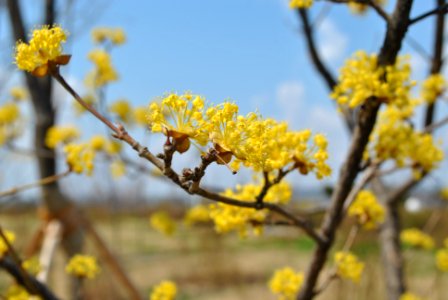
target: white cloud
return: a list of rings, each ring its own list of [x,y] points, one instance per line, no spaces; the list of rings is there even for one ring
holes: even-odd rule
[[[281,109],[282,115],[285,119],[291,122],[298,119],[297,117],[301,107],[305,94],[305,89],[302,83],[298,81],[287,81],[282,83],[277,87],[276,96],[276,100],[279,105]]]
[[[322,22],[318,28],[319,42],[318,48],[324,59],[331,62],[342,58],[344,54],[347,47],[348,41],[348,37],[340,31],[332,21],[327,18]]]

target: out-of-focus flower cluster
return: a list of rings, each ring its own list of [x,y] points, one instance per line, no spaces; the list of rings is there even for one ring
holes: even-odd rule
[[[94,29],[93,29],[91,33],[92,39],[96,44],[100,44],[102,43],[109,42],[115,45],[120,45],[126,42],[126,35],[123,29],[121,28],[99,27]]]
[[[339,74],[339,82],[330,96],[336,100],[338,104],[352,108],[362,105],[371,98],[374,97],[385,103],[400,107],[407,106],[410,100],[409,92],[415,84],[410,78],[411,70],[407,57],[398,57],[394,65],[379,68],[376,54],[368,54],[362,51],[355,52],[354,57],[347,60],[341,69]]]
[[[268,284],[269,287],[272,292],[273,293],[278,296],[277,300],[291,300],[296,299],[297,294],[301,287],[304,279],[304,275],[303,272],[295,272],[292,268],[288,267],[284,267],[275,271],[273,275]]]
[[[350,206],[348,210],[348,215],[356,217],[358,222],[362,225],[364,229],[374,229],[384,221],[385,215],[385,211],[384,207],[380,204],[373,193],[367,190],[361,190],[358,194],[354,201]]]
[[[349,279],[356,283],[360,281],[361,276],[364,269],[364,263],[360,261],[353,253],[340,251],[335,253],[334,258],[335,263],[337,271],[336,271],[339,276],[346,279]]]
[[[416,295],[409,292],[405,292],[407,293],[402,294],[399,299],[400,300],[422,300],[424,299]]]
[[[423,81],[422,86],[421,92],[421,96],[424,101],[429,104],[434,103],[434,101],[444,93],[447,87],[447,83],[443,75],[441,74],[433,74]]]
[[[174,221],[167,213],[163,211],[158,211],[160,212],[156,212],[151,215],[149,220],[150,222],[150,226],[157,231],[165,235],[170,236],[174,234],[176,230],[176,225]]]
[[[20,110],[18,104],[14,102],[7,102],[0,106],[0,146],[4,144],[18,136],[21,132],[20,127]]]
[[[85,80],[87,86],[90,86],[94,88],[99,88],[111,82],[118,80],[118,74],[112,64],[110,54],[102,49],[93,49],[88,55],[88,59],[94,64],[94,68],[87,76]]]
[[[296,131],[298,132],[289,131],[286,123],[279,123],[272,119],[264,119],[256,113],[250,113],[245,116],[238,115],[238,106],[232,102],[227,102],[206,108],[204,99],[200,96],[195,96],[188,93],[183,95],[171,94],[165,97],[159,102],[150,103],[147,119],[153,132],[163,132],[175,145],[177,151],[182,153],[190,149],[190,139],[203,146],[210,142],[218,153],[217,163],[223,164],[228,163],[235,157],[231,167],[237,169],[241,163],[255,171],[261,171],[270,172],[294,164],[301,174],[315,173],[319,179],[331,174],[331,170],[327,163],[328,155],[326,137],[317,133],[313,138],[310,130]]]
[[[20,285],[16,284],[14,284],[9,287],[4,298],[7,300],[39,300],[43,299],[40,296],[29,294],[25,288]]]
[[[447,237],[444,241],[444,247],[436,251],[436,265],[439,270],[443,272],[448,272],[448,239]]]
[[[410,120],[413,115],[415,105],[409,105],[400,109],[393,106],[388,106],[385,110],[381,112],[375,128],[370,138],[368,149],[365,154],[365,158],[383,161],[391,159],[395,162],[397,167],[413,167],[415,177],[420,176],[421,172],[427,172],[437,167],[444,157],[444,153],[440,146],[434,140],[433,136],[429,133],[419,131],[414,128]]]
[[[192,207],[185,213],[184,222],[187,226],[189,226],[200,223],[207,223],[211,221],[210,214],[210,212],[207,206],[203,205],[197,205]]]
[[[210,212],[210,216],[215,225],[215,230],[219,233],[226,233],[232,231],[237,231],[241,237],[246,237],[248,233],[248,230],[252,224],[255,234],[262,234],[263,224],[268,215],[269,211],[265,209],[259,210],[252,208],[246,208],[220,203],[216,204],[210,204],[209,208]],[[228,189],[223,193],[224,196],[243,201],[254,202],[256,197],[260,192],[262,188],[261,184],[249,184],[242,186],[237,186],[236,190]],[[281,182],[269,189],[264,199],[264,202],[269,203],[284,204],[289,202],[291,198],[292,192],[291,186],[286,182]]]
[[[361,14],[361,15],[366,13],[369,7],[369,5],[367,4],[358,3],[354,1],[350,2],[349,1],[348,5],[351,11],[356,14]],[[383,5],[388,1],[386,0],[373,0],[374,3],[378,5]]]
[[[75,254],[69,261],[65,268],[66,272],[76,277],[92,279],[96,277],[99,274],[100,270],[95,257],[87,255]]]
[[[149,300],[174,300],[177,294],[177,287],[175,283],[171,281],[165,280],[167,281],[163,281],[154,287],[149,297]]]
[[[409,246],[422,249],[429,250],[433,249],[435,244],[434,244],[432,237],[427,234],[416,228],[409,228],[411,229],[406,229],[401,232],[400,237],[401,242]]]

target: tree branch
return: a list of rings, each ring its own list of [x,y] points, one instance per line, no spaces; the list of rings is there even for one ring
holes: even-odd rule
[[[435,14],[444,14],[448,12],[448,4],[444,4],[444,5],[438,7],[409,20],[409,25],[412,25],[426,18]]]

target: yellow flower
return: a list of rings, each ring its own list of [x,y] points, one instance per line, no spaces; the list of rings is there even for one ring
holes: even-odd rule
[[[209,209],[204,205],[197,205],[195,206],[190,208],[186,213],[184,219],[185,225],[190,226],[197,223],[206,223],[210,221],[211,220],[210,215]]]
[[[123,161],[119,160],[115,160],[111,163],[110,168],[110,170],[113,177],[116,178],[122,177],[122,176],[126,174],[126,167]]]
[[[356,198],[349,208],[348,211],[348,215],[356,217],[358,221],[363,227],[365,229],[373,229],[383,222],[385,217],[385,210],[383,206],[378,202],[375,196],[372,192],[365,190],[361,190],[358,194]]]
[[[27,272],[34,276],[35,276],[40,272],[42,268],[38,257],[36,256],[34,256],[30,258],[24,261],[23,260],[22,266]]]
[[[430,75],[427,79],[423,81],[422,86],[421,95],[424,101],[429,104],[434,102],[438,97],[444,93],[447,87],[447,83],[444,78],[445,77],[441,74],[432,74],[434,75]]]
[[[441,199],[448,200],[448,187],[444,187],[446,188],[442,188],[440,191],[440,196],[443,198]]]
[[[92,30],[92,38],[94,42],[98,44],[106,42],[108,39],[112,43],[116,45],[120,45],[126,42],[126,36],[122,28],[110,28],[100,27]]]
[[[111,62],[110,54],[103,50],[98,49],[91,51],[88,55],[88,59],[94,63],[95,67],[93,71],[87,75],[86,84],[95,88],[99,88],[111,82],[118,80],[118,75]]]
[[[411,229],[406,229],[402,231],[400,235],[400,239],[403,243],[413,247],[421,248],[426,250],[430,250],[434,248],[434,242],[432,238],[428,235],[420,230],[416,228],[409,228]]]
[[[402,294],[399,299],[400,300],[423,300],[422,298],[415,295],[411,293],[407,292],[403,294]]]
[[[340,71],[339,82],[330,96],[337,101],[338,105],[348,106],[352,108],[362,105],[371,97],[376,97],[379,101],[399,107],[407,106],[410,101],[410,91],[415,82],[410,80],[411,68],[405,57],[399,57],[394,65],[385,67],[377,67],[377,54],[369,55],[362,51],[357,51],[353,58],[347,60]]]
[[[290,8],[293,9],[302,9],[311,7],[313,3],[313,0],[290,0],[289,5]]]
[[[268,215],[268,210],[259,210],[250,208],[246,208],[229,205],[223,203],[209,204],[209,215],[215,225],[216,232],[221,233],[226,233],[232,231],[237,231],[242,239],[247,236],[248,228],[253,225],[255,234],[261,233],[262,224]],[[262,186],[261,184],[248,184],[243,186],[239,185],[237,186],[235,191],[228,189],[222,194],[225,196],[230,197],[241,201],[254,202],[256,196],[260,193]],[[291,186],[286,182],[282,181],[270,189],[269,189],[264,199],[265,203],[275,203],[284,204],[289,202],[292,194]]]
[[[444,272],[448,272],[448,250],[447,248],[443,248],[443,249],[438,250],[436,254],[436,264],[438,269]]]
[[[268,284],[270,289],[274,294],[278,296],[277,300],[291,300],[296,299],[297,294],[301,287],[304,279],[304,276],[302,272],[295,272],[292,268],[288,267],[284,267],[284,268],[276,270],[274,274],[270,280]]]
[[[126,123],[128,123],[133,120],[132,119],[132,112],[133,114],[132,108],[128,101],[124,99],[120,100],[118,100],[111,104],[110,108],[109,106],[109,111],[117,115],[120,120]]]
[[[48,129],[46,136],[45,143],[47,147],[51,149],[55,148],[59,145],[62,144],[66,144],[76,139],[80,136],[79,130],[75,127],[71,125],[67,125],[69,126],[52,126],[52,127]]]
[[[0,126],[10,124],[18,120],[20,116],[20,111],[16,103],[8,102],[1,106],[0,107]]]
[[[162,282],[155,286],[152,291],[149,297],[149,300],[174,300],[176,296],[177,292],[177,288],[175,283],[171,281],[162,281]]]
[[[84,278],[93,279],[99,274],[100,270],[95,257],[87,255],[75,254],[69,261],[65,269],[67,273],[77,277]]]
[[[106,146],[108,141],[107,140],[104,136],[100,135],[93,135],[90,140],[90,144],[93,150],[97,151],[101,151],[105,150]]]
[[[349,2],[348,5],[351,11],[356,14],[365,14],[369,7],[367,4],[363,4],[354,2]],[[384,5],[386,2],[386,0],[372,0],[378,5]]]
[[[15,242],[16,237],[14,233],[8,230],[3,230],[4,234],[6,237],[7,241],[11,244]],[[8,247],[6,243],[5,243],[3,239],[0,239],[0,258],[2,258],[8,251]]]
[[[79,144],[70,143],[64,147],[64,151],[66,154],[66,159],[67,163],[73,171],[79,174],[85,172],[89,177],[92,173],[94,168],[95,150],[87,143],[83,143]]]
[[[37,76],[45,76],[48,72],[49,67],[50,64],[59,65],[64,65],[69,62],[70,56],[64,55],[62,53],[62,43],[66,42],[67,34],[61,27],[57,26],[50,27],[50,26],[45,25],[38,29],[34,30],[29,44],[19,41],[16,46],[15,61],[19,69],[30,72]]]
[[[113,155],[118,154],[120,153],[122,149],[122,145],[120,142],[113,140],[107,143],[105,150],[109,155]]]
[[[140,125],[146,125],[147,123],[146,116],[147,112],[147,108],[145,107],[136,107],[133,112],[136,123]]]
[[[12,87],[9,92],[10,92],[11,97],[16,101],[20,101],[25,99],[28,98],[28,93],[26,89],[22,87]]]
[[[174,234],[176,229],[176,225],[172,218],[165,212],[161,211],[159,212],[153,213],[150,217],[150,226],[157,231],[165,235],[170,236]]]
[[[337,270],[337,274],[342,278],[349,279],[356,283],[360,281],[361,276],[364,269],[364,263],[358,260],[356,256],[350,252],[344,252],[340,251],[335,253],[334,258]]]
[[[187,151],[190,146],[190,139],[197,141],[200,145],[205,145],[208,140],[207,134],[202,130],[204,101],[200,96],[195,96],[188,93],[182,95],[170,94],[163,98],[161,103],[151,102],[147,116],[147,120],[153,132],[163,132],[168,138],[172,138],[176,145],[176,150],[180,153]]]

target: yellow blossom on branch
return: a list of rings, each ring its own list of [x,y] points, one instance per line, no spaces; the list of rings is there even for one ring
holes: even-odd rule
[[[355,255],[350,252],[344,252],[340,251],[335,253],[334,258],[337,270],[337,274],[342,278],[349,279],[356,283],[360,281],[361,276],[364,269],[364,263],[360,261]]]
[[[277,300],[291,300],[296,299],[297,294],[301,287],[304,279],[304,275],[303,272],[295,272],[292,268],[288,267],[284,267],[284,268],[276,270],[273,275],[268,284],[269,288],[274,294],[278,296]]]
[[[384,221],[385,215],[385,210],[383,206],[379,203],[375,196],[372,192],[365,190],[361,190],[358,194],[354,201],[350,206],[348,210],[348,215],[353,216],[357,218],[358,223],[362,225],[364,229],[374,229]]]
[[[257,234],[261,233],[262,225],[268,215],[269,211],[265,209],[259,210],[252,208],[247,208],[234,206],[222,203],[209,204],[209,215],[215,225],[215,230],[219,233],[226,233],[232,231],[237,231],[242,238],[246,237],[250,226],[254,227],[254,233]],[[291,186],[286,182],[282,181],[269,189],[264,199],[264,202],[269,203],[273,203],[284,204],[289,202],[291,198],[292,192]],[[248,184],[243,186],[239,185],[237,186],[235,191],[228,189],[222,194],[225,196],[230,197],[241,201],[254,202],[256,197],[260,192],[262,188],[262,184]]]
[[[69,62],[70,56],[62,54],[62,43],[66,42],[67,34],[61,27],[57,26],[50,27],[50,26],[45,25],[40,28],[33,31],[29,44],[19,41],[16,46],[15,61],[18,68],[32,73],[37,76],[44,76],[48,74],[48,70],[53,66],[64,65]]]
[[[163,281],[154,287],[149,297],[149,300],[174,300],[177,294],[177,287],[175,283],[171,281],[165,280],[167,281]]]
[[[95,257],[87,255],[75,254],[69,261],[65,269],[67,273],[77,277],[84,278],[93,279],[99,274],[100,270]]]
[[[353,108],[361,105],[373,97],[385,103],[400,107],[408,105],[410,98],[410,90],[416,84],[410,78],[411,70],[410,65],[406,58],[402,57],[398,57],[395,64],[391,66],[381,67],[377,67],[377,55],[373,54],[369,55],[362,51],[357,51],[353,58],[348,59],[340,71],[339,82],[330,97],[335,99],[339,105],[347,106]]]
[[[409,228],[411,229],[406,229],[401,232],[400,237],[401,242],[410,246],[427,250],[430,250],[434,248],[434,242],[432,238],[428,235],[420,230],[416,228]]]
[[[118,28],[99,27],[92,30],[91,35],[94,42],[98,44],[105,43],[103,42],[109,41],[114,44],[116,45],[120,45],[126,42],[126,35],[123,29],[119,28]]]
[[[34,256],[30,258],[24,261],[23,260],[22,266],[27,272],[34,276],[35,276],[40,272],[42,268],[38,257],[36,256]]]
[[[174,221],[167,213],[163,211],[158,211],[160,212],[156,212],[151,215],[149,220],[150,222],[150,226],[157,231],[167,236],[170,236],[174,234],[176,230],[176,225]]]
[[[70,143],[64,147],[64,151],[66,155],[66,159],[67,163],[74,172],[79,174],[85,172],[89,177],[92,173],[94,168],[95,150],[87,143],[82,143],[78,144]]]

